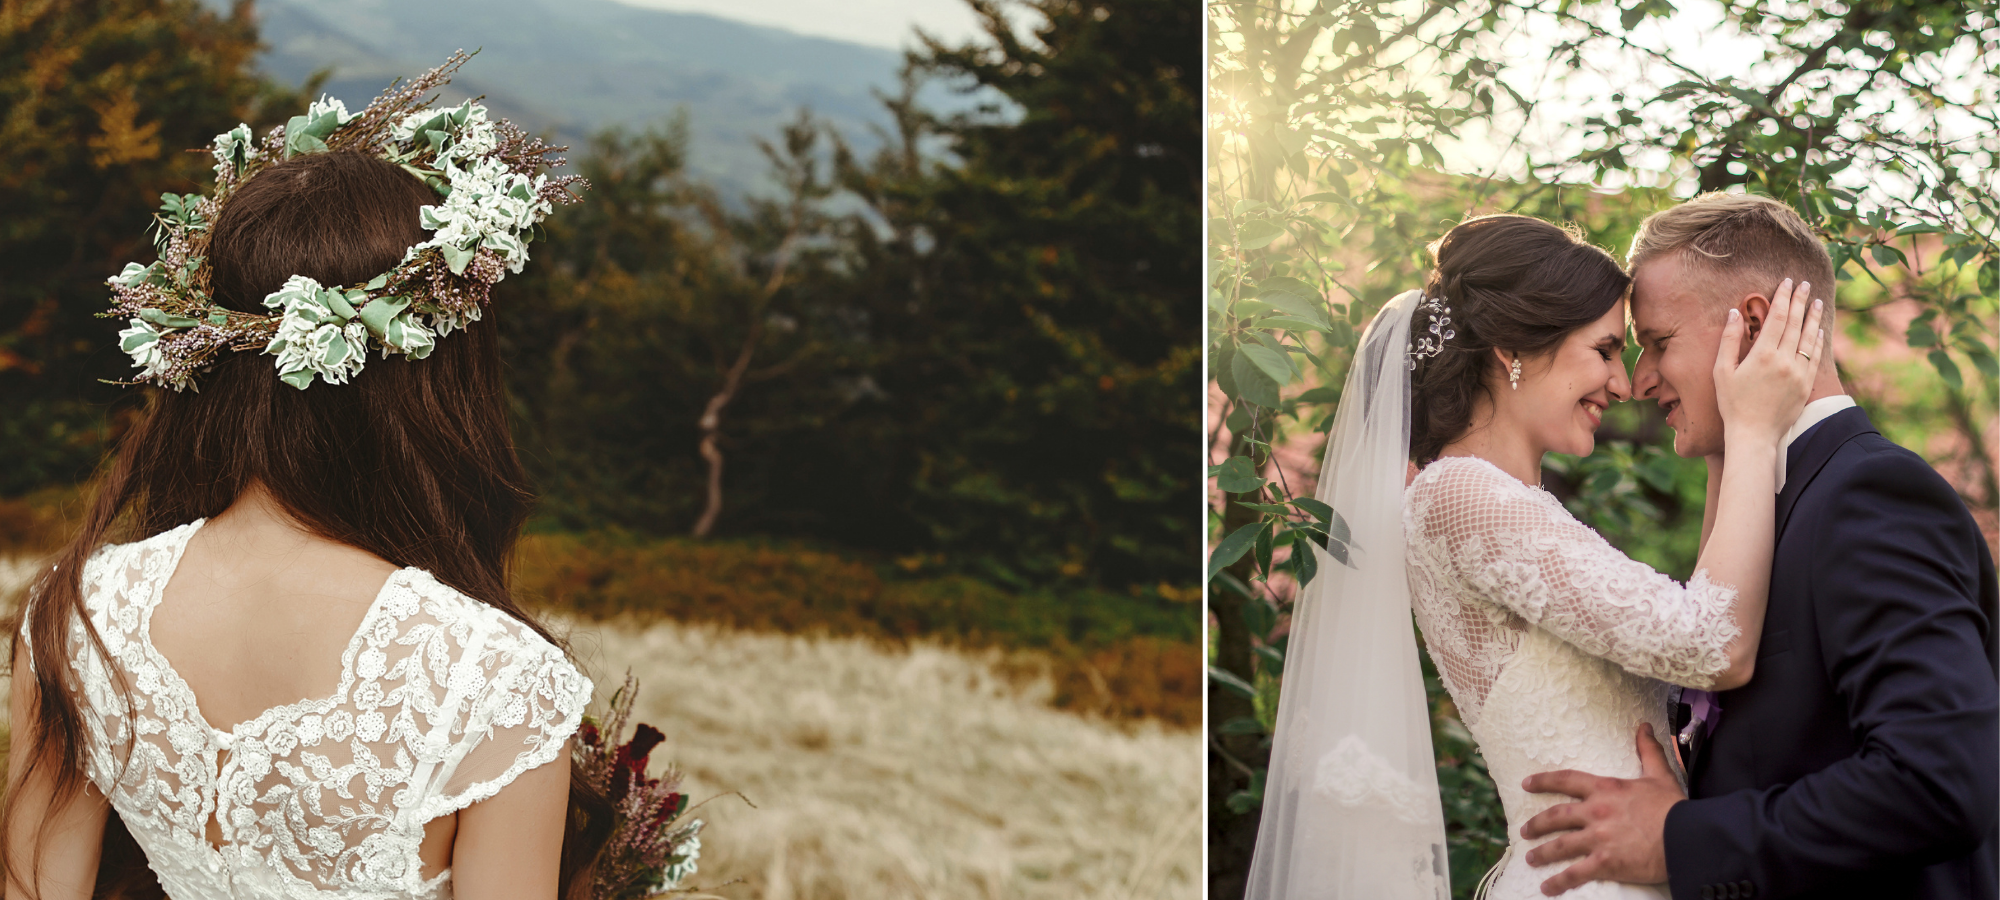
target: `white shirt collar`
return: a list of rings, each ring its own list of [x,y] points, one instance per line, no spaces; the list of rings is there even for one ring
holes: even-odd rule
[[[1776,458],[1776,489],[1781,492],[1786,484],[1786,462],[1790,446],[1809,429],[1838,412],[1857,405],[1850,395],[1839,394],[1820,398],[1805,405],[1799,417],[1783,437]]]

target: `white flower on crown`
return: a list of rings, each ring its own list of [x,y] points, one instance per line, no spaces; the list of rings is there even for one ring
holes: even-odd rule
[[[111,277],[108,281],[112,284],[125,287],[133,287],[145,281],[152,271],[153,266],[140,264],[135,262],[128,262],[119,275]]]
[[[277,356],[276,366],[282,380],[303,390],[317,376],[331,384],[342,384],[363,369],[368,336],[366,328],[359,320],[335,310],[326,295],[331,294],[312,278],[294,274],[280,289],[264,299],[265,307],[282,310],[282,317],[276,334],[264,351]]]
[[[307,112],[307,118],[316,118],[328,111],[333,111],[338,115],[336,120],[339,124],[344,125],[356,117],[348,111],[343,101],[322,93],[321,98],[310,103]]]
[[[473,306],[466,309],[462,314],[443,311],[433,315],[431,325],[438,337],[446,337],[455,330],[463,330],[471,323],[481,321],[483,312],[479,306]]]
[[[508,271],[519,274],[528,258],[526,243],[519,234],[532,228],[537,220],[552,211],[552,204],[538,196],[546,176],[527,177],[513,172],[497,159],[479,158],[468,170],[446,166],[452,190],[442,203],[421,208],[421,225],[437,233],[426,245],[466,250],[489,249],[502,256]]]
[[[256,146],[254,132],[247,124],[240,124],[229,131],[218,135],[214,139],[211,152],[216,161],[214,168],[219,178],[224,177],[225,171],[233,174],[236,155],[240,153],[246,156]]]
[[[130,327],[119,333],[119,347],[132,357],[134,366],[142,370],[139,378],[143,380],[156,378],[161,372],[164,359],[159,340],[162,333],[141,319],[129,319]]]
[[[484,106],[474,105],[470,110],[466,123],[459,128],[446,152],[449,157],[456,160],[472,160],[480,158],[496,149],[498,144],[497,130],[493,124],[486,120]]]

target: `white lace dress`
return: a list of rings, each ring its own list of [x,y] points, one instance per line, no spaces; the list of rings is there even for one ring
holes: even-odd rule
[[[217,898],[449,898],[450,870],[424,879],[418,854],[426,822],[492,796],[524,771],[553,760],[577,727],[593,687],[557,648],[515,619],[442,584],[422,569],[404,568],[390,576],[345,649],[338,686],[331,696],[273,708],[225,731],[206,722],[190,689],[149,640],[150,619],[198,521],[145,540],[100,549],[83,572],[83,603],[112,657],[106,661],[90,647],[80,622],[72,626],[73,665],[84,687],[83,707],[89,742],[86,773],[130,829],[168,896],[178,900]],[[122,705],[113,678],[123,676],[131,686],[132,708]],[[211,818],[221,831],[219,846],[207,838]]]
[[[1524,855],[1536,843],[1519,837],[1526,820],[1567,798],[1523,792],[1521,783],[1529,774],[1566,768],[1627,779],[1641,774],[1634,744],[1636,726],[1648,721],[1682,781],[1667,722],[1667,683],[1706,688],[1727,666],[1726,645],[1739,634],[1728,609],[1735,592],[1698,572],[1686,586],[1626,556],[1572,516],[1551,494],[1523,483],[1486,461],[1469,457],[1445,457],[1424,468],[1407,490],[1405,510],[1409,581],[1416,620],[1459,714],[1476,739],[1503,801],[1512,846],[1489,896],[1503,900],[1541,898],[1540,883],[1570,865],[1529,866]],[[1666,899],[1665,888],[1594,882],[1562,895],[1573,898]]]

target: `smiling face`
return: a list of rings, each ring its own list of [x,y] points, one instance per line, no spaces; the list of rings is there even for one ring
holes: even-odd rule
[[[1526,429],[1533,444],[1548,452],[1585,456],[1594,450],[1594,435],[1610,402],[1629,399],[1630,389],[1622,354],[1625,343],[1625,301],[1621,299],[1596,321],[1570,332],[1551,354],[1523,360],[1519,390],[1509,388],[1503,381],[1495,389],[1508,415]]]
[[[1723,453],[1724,432],[1713,378],[1727,308],[1712,302],[1707,293],[1713,279],[1689,278],[1679,254],[1670,254],[1645,263],[1634,272],[1632,316],[1641,353],[1634,371],[1633,382],[1639,398],[1656,400],[1666,413],[1666,423],[1675,433],[1675,453],[1687,459]]]

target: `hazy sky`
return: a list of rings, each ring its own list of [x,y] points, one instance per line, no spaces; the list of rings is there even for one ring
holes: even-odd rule
[[[951,43],[963,42],[980,34],[977,19],[962,0],[743,0],[615,0],[628,5],[707,14],[748,23],[781,28],[798,33],[890,48],[901,48],[914,42],[913,31],[918,27]]]

